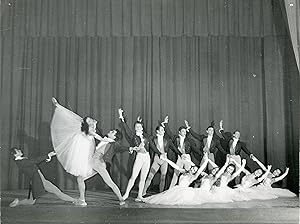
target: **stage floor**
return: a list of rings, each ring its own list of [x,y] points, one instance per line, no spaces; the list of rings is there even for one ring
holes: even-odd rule
[[[15,198],[26,198],[27,191],[8,191],[2,192],[1,199],[1,215],[2,223],[57,223],[61,224],[66,223],[299,223],[299,198],[282,198],[262,201],[256,200],[245,202],[238,202],[222,204],[207,204],[192,206],[174,206],[152,205],[135,202],[133,197],[137,195],[133,192],[130,197],[123,206],[119,206],[118,202],[114,194],[108,191],[94,192],[88,191],[86,195],[87,207],[78,207],[66,202],[60,201],[53,195],[47,194],[37,201],[36,205],[30,206],[21,206],[13,208],[9,208],[9,203]],[[74,197],[78,197],[78,191],[64,191],[68,194]]]

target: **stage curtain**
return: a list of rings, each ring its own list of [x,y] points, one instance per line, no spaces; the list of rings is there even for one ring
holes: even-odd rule
[[[277,3],[277,0],[90,0],[86,1],[78,0],[3,0],[1,3],[1,12],[2,16],[1,29],[2,33],[11,29],[20,36],[63,36],[67,37],[78,36],[180,36],[184,35],[191,36],[204,36],[215,35],[255,37],[259,37],[273,35],[285,35],[285,28],[284,21],[282,18],[280,8],[272,6]],[[279,25],[281,30],[275,29]]]
[[[152,133],[157,124],[165,115],[169,115],[171,129],[176,133],[179,126],[183,124],[184,119],[189,120],[194,129],[202,133],[212,120],[218,121],[223,118],[226,130],[239,129],[250,150],[264,162],[283,168],[289,163],[293,163],[294,158],[289,161],[285,160],[287,152],[286,145],[284,82],[284,56],[279,47],[289,40],[285,38],[268,37],[264,38],[211,37],[115,37],[111,38],[101,37],[74,37],[69,38],[61,37],[33,37],[26,40],[23,44],[9,45],[10,39],[4,39],[3,55],[12,47],[14,51],[13,60],[3,56],[2,92],[5,96],[3,102],[8,106],[2,107],[5,114],[2,126],[2,142],[4,148],[16,145],[22,147],[29,156],[37,156],[48,152],[52,149],[49,129],[53,108],[50,97],[55,96],[60,103],[82,116],[90,115],[98,120],[104,133],[118,126],[117,108],[122,106],[127,114],[129,124],[132,124],[138,115],[142,116],[145,122],[147,132]],[[125,187],[129,173],[127,172],[128,154],[124,153],[117,156],[116,164],[113,168],[114,178],[121,188]],[[46,169],[62,188],[74,188],[74,179],[60,169],[57,175],[55,161]],[[13,162],[4,154],[2,175],[12,177],[18,174]],[[16,178],[3,178],[4,188],[16,188],[24,180]],[[252,161],[248,160],[250,167],[255,167]]]
[[[284,15],[286,18],[286,22],[287,28],[289,31],[290,37],[292,42],[294,53],[299,71],[300,69],[299,61],[300,55],[300,9],[300,5],[299,1],[293,0],[283,0],[285,1],[281,2],[282,8]]]
[[[186,118],[197,132],[202,133],[213,119],[217,123],[222,119],[227,130],[232,131],[238,128],[241,132],[241,139],[246,142],[248,147],[262,162],[281,168],[290,167],[288,182],[283,184],[297,193],[298,184],[299,162],[298,154],[299,150],[299,80],[291,43],[284,25],[277,2],[268,0],[254,1],[92,1],[71,1],[21,0],[1,2],[1,59],[0,70],[1,104],[1,189],[19,189],[26,188],[26,180],[9,157],[7,149],[13,146],[20,146],[29,157],[44,154],[52,150],[49,126],[54,109],[50,97],[55,96],[61,104],[82,116],[91,115],[99,121],[99,126],[105,133],[118,126],[117,108],[123,106],[130,126],[139,114],[143,116],[147,133],[153,133],[158,121],[169,114],[171,128],[175,134]],[[51,163],[43,164],[41,168],[47,177],[63,189],[77,189],[75,178],[64,171],[55,158]],[[124,190],[129,177],[133,158],[125,152],[115,158],[112,170],[112,177],[119,187]],[[88,189],[104,188],[100,176],[87,181]],[[251,169],[256,168],[256,164],[248,159],[248,165]]]

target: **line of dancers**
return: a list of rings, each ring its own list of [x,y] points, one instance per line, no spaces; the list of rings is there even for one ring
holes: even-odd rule
[[[90,117],[83,118],[59,104],[56,98],[51,98],[55,108],[51,123],[51,135],[54,151],[43,157],[36,159],[29,159],[23,156],[23,151],[15,147],[11,149],[11,154],[21,172],[28,176],[30,184],[28,198],[23,200],[15,199],[9,206],[13,207],[20,205],[31,205],[35,203],[37,198],[41,197],[44,193],[49,192],[54,194],[64,201],[68,201],[80,206],[86,206],[85,193],[86,189],[85,181],[97,174],[101,176],[106,184],[110,187],[117,197],[120,205],[124,205],[139,174],[138,195],[135,201],[156,204],[178,205],[183,204],[223,203],[255,199],[271,199],[279,197],[292,197],[296,195],[286,189],[272,188],[272,184],[281,180],[288,174],[288,167],[284,173],[278,168],[271,172],[271,166],[265,167],[247,148],[245,143],[240,140],[240,132],[236,131],[232,134],[228,132],[224,132],[223,121],[220,122],[220,133],[222,137],[215,133],[213,124],[206,129],[206,134],[197,134],[186,120],[184,126],[179,127],[177,135],[173,134],[168,126],[169,120],[168,116],[155,128],[155,137],[144,132],[142,119],[138,117],[134,124],[134,131],[129,128],[125,118],[123,109],[119,108],[118,112],[121,126],[125,137],[129,144],[129,147],[122,145],[121,142],[123,135],[119,129],[112,129],[105,136],[97,132],[97,121]],[[42,162],[50,162],[52,156],[56,156],[58,160],[66,171],[76,177],[79,191],[79,198],[75,199],[65,194],[44,177],[37,165]],[[132,172],[123,197],[119,189],[110,176],[108,171],[111,166],[113,157],[118,153],[126,151],[135,156]],[[160,193],[145,198],[145,196],[154,176],[160,170],[161,172],[159,188]],[[242,150],[261,167],[252,173],[245,168],[246,160],[241,158],[240,154]],[[169,189],[165,191],[165,185],[168,166],[173,168],[174,172]],[[216,163],[216,159],[218,150],[226,156],[226,163],[220,168]],[[177,158],[175,163],[168,158],[169,150],[173,151]],[[235,180],[235,188],[228,187],[229,182]],[[155,155],[151,166],[150,149]],[[190,187],[193,182],[197,183],[194,187]],[[199,141],[198,147],[194,139]],[[95,139],[99,141],[96,146]],[[240,179],[242,171],[244,176]],[[189,137],[188,133],[195,138]]]

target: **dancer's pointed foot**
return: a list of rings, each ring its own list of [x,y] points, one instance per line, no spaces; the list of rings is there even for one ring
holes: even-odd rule
[[[85,200],[81,199],[77,199],[77,200],[73,202],[76,206],[82,206],[83,207],[87,206],[87,202],[86,204]]]
[[[142,202],[143,201],[143,197],[137,197],[135,200],[135,202]]]
[[[119,201],[119,204],[120,206],[125,205],[125,201],[124,200],[120,200],[122,201]]]
[[[14,198],[14,202],[13,200],[9,205],[9,207],[17,207],[15,206],[19,205],[19,200],[17,197],[15,200]]]

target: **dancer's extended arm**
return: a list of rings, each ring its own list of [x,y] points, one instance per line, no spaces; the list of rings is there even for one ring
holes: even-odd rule
[[[289,171],[289,167],[288,169],[287,167],[285,173],[280,176],[273,179],[275,181],[273,183],[277,182],[285,178],[287,175]]]
[[[241,171],[244,172],[246,175],[250,175],[252,173],[250,172],[245,168]],[[241,168],[241,166],[237,161],[233,160],[230,161],[234,162],[237,167]]]
[[[223,167],[219,170],[215,176],[214,181],[216,181],[225,171],[229,163],[229,158],[227,155],[226,160],[226,161]]]
[[[242,162],[242,166],[231,176],[230,181],[237,177],[243,170],[246,164],[246,159],[243,159]]]
[[[259,178],[257,180],[255,184],[256,184],[262,181],[267,177],[270,172],[272,166],[270,165],[268,165],[268,168],[266,172]]]
[[[267,171],[267,169],[263,163],[258,160],[254,155],[252,158],[252,160],[258,164],[264,171]]]
[[[134,135],[134,133],[129,127],[126,122],[124,118],[123,113],[124,112],[122,108],[120,108],[118,109],[119,117],[119,118],[121,121],[122,128],[124,129],[126,136],[127,136],[131,139],[133,139]]]
[[[180,168],[179,166],[172,161],[167,158],[163,156],[160,157],[160,159],[165,161],[171,166],[175,169],[183,173],[184,171],[185,173],[185,169]]]
[[[207,160],[209,160],[208,157],[207,153],[205,153],[204,156],[204,162],[199,168],[197,172],[194,176],[195,179],[197,179],[200,174],[205,170],[209,161]]]

